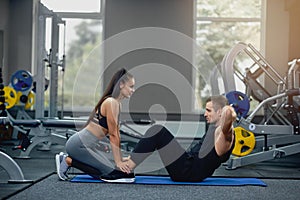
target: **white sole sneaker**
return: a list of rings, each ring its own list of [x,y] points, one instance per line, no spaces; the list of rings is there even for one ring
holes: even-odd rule
[[[56,154],[55,158],[56,164],[56,168],[57,174],[60,179],[64,181],[68,179],[67,178],[62,176],[61,177],[60,170],[60,164],[61,162],[60,157],[64,154],[61,152],[60,154]]]
[[[112,183],[131,183],[135,182],[135,178],[125,178],[119,179],[109,180],[101,178],[102,181]]]

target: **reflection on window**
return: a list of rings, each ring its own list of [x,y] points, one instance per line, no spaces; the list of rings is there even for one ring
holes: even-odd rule
[[[101,70],[101,52],[102,30],[102,22],[99,20],[73,19],[62,19],[66,21],[65,44],[66,64],[65,71],[59,79],[59,88],[61,88],[63,83],[64,89],[63,94],[64,96],[63,101],[65,110],[80,110],[95,104],[95,99],[99,99],[95,95],[100,95],[101,90],[99,77],[95,77],[95,74],[99,74]],[[58,91],[59,96],[62,95],[62,91]],[[81,81],[82,83],[78,85],[77,81]],[[58,105],[62,104],[58,101]],[[91,97],[91,92],[94,96]]]
[[[196,16],[199,17],[221,17],[242,18],[260,18],[261,14],[261,0],[245,0],[241,1],[233,0],[221,0],[223,1],[215,0],[198,0],[197,3],[197,12]]]
[[[217,63],[221,62],[224,54],[228,50],[235,44],[240,41],[253,44],[255,46],[259,46],[260,40],[260,22],[204,22],[198,21],[196,25],[196,39],[199,44],[203,48],[207,51],[214,61]]]
[[[250,43],[258,49],[260,48],[261,30],[261,0],[247,0],[243,1],[227,0],[222,1],[214,0],[197,0],[196,8],[195,37],[199,48],[205,51],[214,64],[207,65],[207,58],[203,60],[203,53],[200,54],[195,51],[195,64],[198,69],[195,78],[195,83],[196,87],[195,90],[199,97],[198,104],[203,99],[207,98],[207,96],[211,95],[211,83],[207,76],[202,74],[203,71],[213,71],[216,65],[221,63],[222,59],[233,46],[239,42]],[[242,73],[246,66],[247,68],[245,57],[237,57],[235,65],[239,68]],[[245,92],[245,85],[237,77],[235,78],[237,91]],[[220,90],[220,94],[224,92],[224,87],[219,71],[217,70],[215,74],[218,80],[219,88],[223,90]]]

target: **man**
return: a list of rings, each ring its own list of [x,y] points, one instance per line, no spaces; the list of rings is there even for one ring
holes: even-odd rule
[[[198,182],[212,175],[217,168],[224,162],[229,159],[231,153],[234,146],[234,139],[233,124],[236,119],[236,114],[234,110],[231,106],[228,106],[228,102],[225,96],[220,95],[208,98],[206,102],[206,110],[204,115],[208,123],[210,124],[207,132],[200,142],[195,145],[190,151],[186,151],[166,128],[160,125],[155,125],[148,129],[142,139],[138,143],[130,156],[123,162],[127,162],[128,169],[121,171],[115,170],[107,175],[101,176],[101,180],[108,182],[122,182],[122,180],[132,176],[131,171],[156,150],[158,151],[162,161],[170,176],[173,181],[184,182],[188,181],[193,182]]]

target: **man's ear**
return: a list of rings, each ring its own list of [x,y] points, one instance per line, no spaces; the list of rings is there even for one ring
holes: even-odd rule
[[[218,111],[217,112],[220,117],[222,114],[222,109],[218,109]]]

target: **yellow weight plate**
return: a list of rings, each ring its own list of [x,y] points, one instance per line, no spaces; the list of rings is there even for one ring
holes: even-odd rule
[[[255,140],[255,135],[251,132],[241,127],[236,127],[234,128],[235,134],[235,146],[232,152],[233,155],[238,156],[244,156],[250,154],[253,150],[255,146],[256,141]]]
[[[16,104],[17,100],[17,94],[15,90],[11,87],[7,86],[5,86],[3,90],[4,90],[5,103],[6,109],[10,109],[11,108]]]
[[[28,98],[26,103],[25,104],[25,109],[29,109],[33,106],[35,97],[35,95],[31,90],[28,95]]]
[[[17,100],[16,104],[18,105],[22,104],[21,103],[20,99],[23,94],[21,91],[17,91]]]

